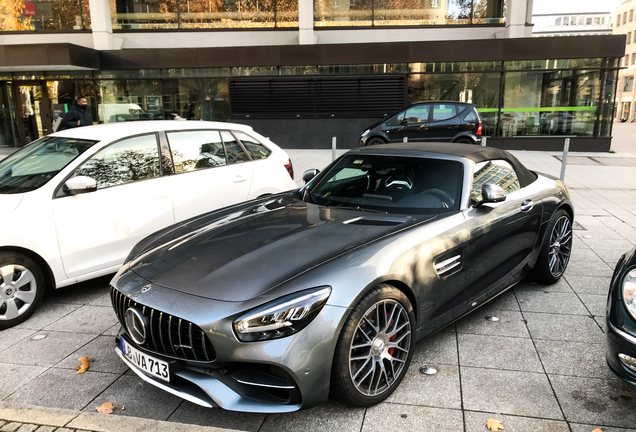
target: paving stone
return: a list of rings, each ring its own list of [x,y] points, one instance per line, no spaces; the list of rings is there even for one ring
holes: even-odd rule
[[[569,283],[563,278],[561,278],[554,284],[549,285],[539,284],[535,282],[526,280],[521,281],[518,285],[515,286],[514,290],[518,290],[522,289],[532,291],[532,290],[542,292],[561,292],[572,293],[573,291]]]
[[[49,426],[41,426],[35,431],[38,432],[53,432],[55,431],[55,427]],[[58,430],[59,432],[59,429]]]
[[[460,389],[459,370],[457,366],[445,365],[434,365],[438,371],[436,375],[426,375],[421,373],[418,368],[411,365],[404,379],[400,384],[396,391],[386,400],[387,402],[403,404],[445,408],[452,408],[461,409],[461,398]]]
[[[543,372],[543,368],[540,361],[531,339],[467,334],[458,334],[459,348],[459,357],[461,366],[466,366],[501,369],[525,371],[538,372]]]
[[[490,311],[499,310],[503,310],[520,311],[518,303],[513,290],[509,288],[509,290],[498,296],[479,308],[479,312],[488,314]]]
[[[559,421],[525,417],[503,415],[496,413],[488,413],[465,411],[465,432],[478,432],[487,431],[486,424],[489,419],[494,419],[498,420],[503,424],[505,432],[569,432],[568,424],[564,421]]]
[[[478,309],[456,323],[458,333],[465,333],[504,336],[519,337],[530,337],[521,313],[520,312],[499,310],[484,311]],[[496,322],[488,321],[484,318],[488,315],[497,316],[500,320]]]
[[[83,374],[78,374],[73,370],[51,368],[43,373],[4,400],[8,402],[68,409],[81,410],[107,387],[117,379],[119,375],[88,371]]]
[[[463,430],[463,418],[461,410],[457,410],[416,406],[386,403],[382,403],[368,408],[364,420],[361,432],[371,432],[402,431],[433,432],[455,432]]]
[[[21,425],[21,423],[11,422],[3,426],[2,429],[0,429],[1,432],[15,432]]]
[[[610,380],[549,375],[553,387],[567,420],[571,422],[590,424],[599,424],[616,427],[633,427],[636,423],[636,411],[634,407],[636,403],[636,387],[619,380]]]
[[[66,316],[71,312],[79,308],[80,305],[43,302],[29,319],[13,328],[40,330],[60,319]]]
[[[608,427],[604,425],[589,425],[573,423],[570,423],[571,431],[574,432],[590,432],[598,428],[602,429],[603,432],[636,432],[636,429],[630,429],[620,428]]]
[[[537,373],[465,367],[461,366],[461,375],[462,395],[465,409],[473,411],[494,412],[506,414],[562,420],[562,414],[549,382],[545,374]]]
[[[607,295],[581,294],[580,293],[579,297],[590,313],[596,316],[606,316],[607,300]]]
[[[169,418],[167,421],[194,424],[202,426],[208,426],[245,431],[258,431],[265,419],[266,414],[261,414],[227,411],[219,408],[215,409],[207,408],[184,401]]]
[[[20,428],[16,431],[19,432],[34,432],[38,427],[38,425],[30,424],[24,424],[20,426]]]
[[[121,325],[118,321],[117,324],[114,325],[104,332],[103,331],[102,335],[109,336],[116,336],[118,333],[121,327]]]
[[[600,277],[580,276],[566,275],[565,278],[572,287],[573,290],[578,294],[583,294],[608,295],[611,279],[611,277]]]
[[[545,292],[538,290],[515,289],[515,293],[517,297],[521,310],[525,312],[539,312],[561,314],[590,315],[587,309],[575,293],[549,292]]]
[[[145,382],[136,376],[122,375],[85,408],[84,411],[91,412],[95,412],[95,408],[101,405],[105,402],[111,402],[115,407],[119,407],[125,406],[125,410],[118,410],[113,413],[117,415],[141,417],[158,420],[167,420],[170,415],[181,403],[182,399],[166,392],[150,384]]]
[[[40,331],[35,334],[46,334],[44,339],[35,340],[28,338],[8,349],[0,352],[0,362],[17,364],[43,366],[51,366],[57,363],[96,337],[96,335],[67,333],[63,332]]]
[[[577,248],[573,247],[572,253],[570,258],[572,262],[599,262],[604,260],[592,249]]]
[[[71,329],[75,332],[84,333],[100,334],[107,330],[119,322],[112,307],[82,306],[80,308],[70,313],[65,317],[46,327],[46,330],[67,331]]]
[[[615,268],[615,266],[618,261],[623,254],[629,250],[616,250],[600,249],[594,250],[610,267]]]
[[[105,372],[121,374],[125,372],[128,368],[115,352],[115,339],[111,336],[99,336],[55,365],[58,368],[64,368],[75,369],[79,364],[78,359],[85,356],[89,359],[91,371]]]
[[[445,332],[443,331],[419,341],[415,344],[410,368],[417,367],[421,367],[428,364],[437,364],[458,365],[457,342],[456,334],[453,332]]]
[[[606,321],[606,317],[597,317],[595,316],[594,318],[596,323],[604,334],[606,333],[606,328],[607,324]]]
[[[572,342],[545,340],[535,340],[535,345],[542,363],[547,373],[583,377],[613,378],[613,374],[609,369],[605,361],[605,343]]]
[[[322,405],[304,411],[282,414],[269,414],[258,432],[300,431],[309,432],[349,432],[359,432],[363,422],[365,412],[365,408],[352,407],[341,404],[334,401],[330,401]]]
[[[109,292],[109,283],[113,275],[109,275],[76,284],[58,289],[50,293],[47,297],[47,301],[58,303],[62,303],[82,305],[86,305],[103,296],[104,294]]]
[[[597,263],[579,262],[570,262],[564,274],[567,275],[586,276],[603,277],[611,277],[614,269],[604,262]]]
[[[527,321],[528,328],[533,339],[543,339],[600,343],[604,343],[604,336],[593,319],[588,316],[576,315],[563,315],[525,312],[524,316]]]
[[[14,327],[13,328],[5,329],[0,332],[0,351],[1,351],[29,337],[35,333],[35,330],[26,329],[22,329]]]
[[[89,305],[94,306],[112,307],[112,303],[111,298],[110,291],[109,289],[106,293],[102,294],[98,297],[97,297],[88,303]]]
[[[590,239],[586,238],[582,238],[583,242],[593,250],[610,250],[621,251],[621,253],[625,253],[633,247],[633,245],[630,241],[626,240],[616,240],[598,239],[592,238]]]
[[[0,363],[0,400],[8,396],[48,369],[46,367],[21,365],[4,363]]]

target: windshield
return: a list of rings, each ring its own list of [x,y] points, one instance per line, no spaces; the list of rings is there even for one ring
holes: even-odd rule
[[[305,201],[327,206],[353,207],[362,210],[370,210],[402,214],[434,214],[458,210],[460,203],[463,169],[461,162],[429,158],[359,155],[346,155],[330,169],[307,185],[303,197]]]
[[[44,137],[19,150],[0,162],[0,194],[14,194],[32,191],[44,185],[62,169],[97,142],[93,141],[58,137]]]

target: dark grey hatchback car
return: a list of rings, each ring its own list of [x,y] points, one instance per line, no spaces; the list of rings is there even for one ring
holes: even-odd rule
[[[368,127],[362,132],[359,143],[361,146],[374,145],[397,142],[403,142],[405,138],[410,142],[453,142],[469,144],[481,144],[482,124],[479,114],[474,106],[467,103],[443,101],[421,102],[411,105],[405,109]]]

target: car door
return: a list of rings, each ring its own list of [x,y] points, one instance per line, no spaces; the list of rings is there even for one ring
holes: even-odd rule
[[[517,281],[521,276],[521,271],[527,262],[537,241],[542,217],[542,203],[535,196],[531,186],[521,187],[515,171],[510,163],[504,160],[489,160],[475,165],[471,195],[471,202],[475,203],[481,200],[481,189],[484,184],[496,184],[503,188],[506,194],[505,201],[497,203],[488,203],[476,208],[474,206],[465,211],[470,237],[466,257],[466,296],[468,308],[474,303],[479,304]]]
[[[241,202],[247,199],[252,179],[252,163],[244,150],[229,131],[207,130],[167,131],[166,136],[171,149],[175,170],[171,185],[175,221],[180,221],[220,208]]]
[[[65,194],[63,185],[53,200],[52,206],[60,252],[66,275],[71,278],[119,266],[136,243],[147,235],[174,223],[172,203],[169,193],[169,177],[161,175],[157,135],[153,133],[123,139],[102,149],[86,161],[75,170],[74,176],[88,176],[96,180],[97,187],[96,191],[75,195]]]
[[[428,136],[430,141],[445,142],[449,142],[460,132],[460,121],[458,115],[458,106],[450,103],[437,103],[432,105],[431,121],[428,125]]]
[[[430,108],[430,104],[419,104],[411,107],[399,114],[394,119],[390,121],[390,129],[386,131],[388,137],[390,142],[402,142],[406,137],[409,142],[426,141],[428,138],[428,128]]]

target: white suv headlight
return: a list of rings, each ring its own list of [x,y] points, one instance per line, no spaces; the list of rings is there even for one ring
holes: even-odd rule
[[[628,310],[634,319],[636,319],[636,268],[629,271],[626,275],[623,280],[623,300]]]
[[[363,137],[367,135],[370,131],[370,129],[365,130],[363,133],[362,131],[361,137]]]
[[[243,342],[249,342],[275,339],[292,335],[305,327],[315,318],[327,301],[331,293],[331,287],[320,287],[303,291],[287,296],[251,310],[238,318],[232,324],[239,340]]]

